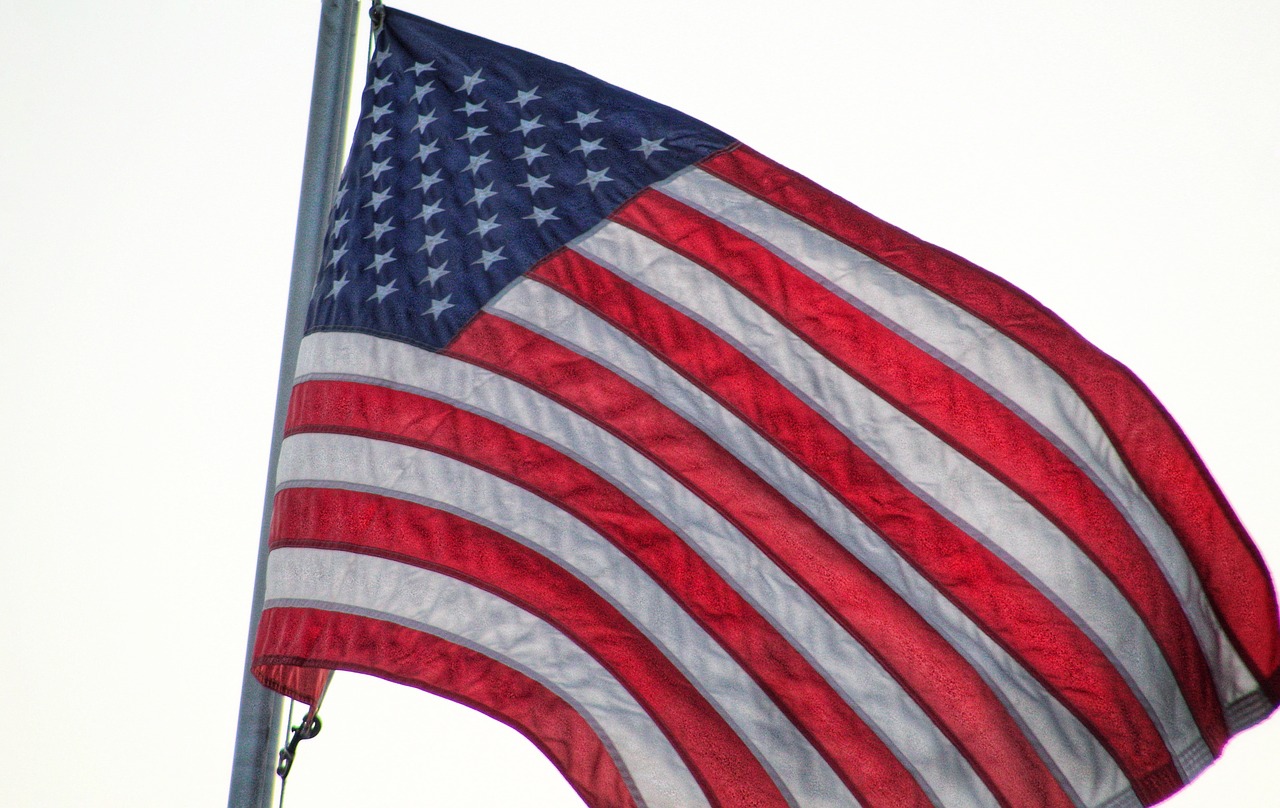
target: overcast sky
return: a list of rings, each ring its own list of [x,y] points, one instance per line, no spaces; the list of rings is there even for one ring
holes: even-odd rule
[[[226,799],[278,367],[319,8],[319,2],[67,0],[54,4],[4,2],[0,41],[0,278],[0,417],[5,425],[0,466],[0,706],[0,804],[7,806],[222,806]],[[977,262],[1022,287],[1140,375],[1185,429],[1273,568],[1280,568],[1280,428],[1277,424],[1280,273],[1279,3],[1242,0],[963,3],[921,0],[760,3],[692,0],[443,3],[403,0],[403,9],[565,62],[705,120],[899,226]],[[525,806],[560,808],[581,804],[527,742],[494,723],[410,689],[342,674],[330,690],[324,734],[302,746],[286,805]],[[1166,805],[1171,808],[1274,807],[1280,718],[1233,740],[1221,762]]]

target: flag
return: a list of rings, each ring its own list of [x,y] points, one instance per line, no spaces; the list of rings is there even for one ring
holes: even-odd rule
[[[377,33],[361,110],[313,295],[277,475],[265,604],[253,666],[262,683],[313,704],[328,670],[357,670],[440,694],[487,713],[531,738],[591,806],[1041,806],[1123,808],[1159,802],[1208,766],[1230,736],[1268,716],[1280,697],[1276,595],[1257,551],[1178,427],[1140,381],[1029,297],[981,269],[888,225],[710,126],[562,65],[389,9]]]

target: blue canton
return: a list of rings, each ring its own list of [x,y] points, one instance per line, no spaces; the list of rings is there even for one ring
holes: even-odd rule
[[[595,226],[638,191],[731,144],[732,138],[687,116],[563,65],[387,8],[369,67],[361,114],[337,196],[308,317],[307,332],[331,330],[357,331],[392,338],[433,350],[443,349],[490,299],[548,255]]]

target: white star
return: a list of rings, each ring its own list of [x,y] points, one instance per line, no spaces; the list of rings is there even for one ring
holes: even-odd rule
[[[510,131],[514,132],[518,130],[521,131],[522,135],[526,136],[532,131],[546,126],[539,122],[541,117],[540,115],[528,120],[523,119],[519,122],[518,126]]]
[[[443,228],[438,234],[425,236],[423,245],[419,248],[418,252],[426,251],[430,256],[436,247],[448,241],[444,236],[444,232]]]
[[[539,178],[529,173],[526,182],[518,184],[518,187],[526,187],[532,195],[539,190],[544,188],[549,189],[553,187],[551,183],[547,181],[550,175],[545,175]]]
[[[393,138],[393,135],[390,130],[381,133],[372,131],[370,139],[371,148],[375,150],[387,141]]]
[[[507,102],[518,104],[521,109],[528,103],[532,101],[541,99],[541,96],[536,95],[537,87],[535,86],[532,90],[524,91],[517,91],[516,97]]]
[[[412,96],[414,102],[420,103],[424,97],[435,89],[435,82],[429,80],[424,84],[416,86],[415,90]]]
[[[459,140],[465,140],[472,145],[477,138],[491,135],[487,131],[487,126],[479,127],[468,127],[466,134],[455,139]]]
[[[430,314],[437,320],[443,312],[457,305],[450,302],[451,294],[439,299],[433,299],[430,307],[426,311],[422,312],[423,316]]]
[[[344,214],[334,220],[333,231],[336,234],[340,232],[350,221],[350,217]]]
[[[429,191],[434,185],[442,181],[440,176],[441,170],[437,169],[436,171],[430,174],[423,173],[419,182],[412,190],[421,190],[425,192]]]
[[[411,131],[425,134],[425,130],[427,126],[436,121],[438,117],[433,110],[428,110],[425,115],[420,114],[416,124]]]
[[[482,265],[485,270],[489,270],[494,263],[507,259],[501,255],[503,247],[500,247],[495,250],[486,250],[482,251],[481,259],[471,265]]]
[[[349,251],[348,248],[335,246],[332,250],[328,264],[328,266],[336,266],[345,254]]]
[[[350,189],[344,184],[341,184],[336,191],[333,203],[333,208],[335,209],[339,206]]]
[[[534,160],[546,156],[545,149],[545,144],[534,147],[525,146],[522,154],[515,159],[525,160],[527,164],[531,165]]]
[[[588,125],[601,122],[597,115],[599,109],[589,112],[578,112],[576,117],[565,123],[577,125],[580,129],[584,129]]]
[[[464,76],[463,82],[460,90],[467,93],[471,92],[479,83],[482,83],[486,80],[479,77],[482,70],[478,69],[474,74],[468,76]]]
[[[418,152],[415,158],[425,163],[426,159],[441,149],[437,146],[438,138],[428,144],[420,144]]]
[[[369,266],[365,267],[365,270],[373,269],[376,271],[381,271],[384,265],[394,261],[393,254],[394,250],[390,249],[384,253],[376,253],[372,261]]]
[[[480,155],[475,155],[471,156],[468,164],[463,170],[474,174],[484,165],[493,161],[488,156],[490,152],[487,151]]]
[[[435,71],[434,61],[427,63],[416,62],[412,67],[407,68],[405,72],[413,72],[417,78],[422,72]]]
[[[390,169],[391,157],[385,160],[372,163],[370,171],[363,176],[366,177],[372,177],[376,183],[381,174]]]
[[[554,213],[555,207],[544,209],[534,206],[532,214],[522,217],[526,219],[534,220],[539,227],[547,221],[560,220]]]
[[[393,83],[391,79],[383,77],[375,77],[372,83],[372,88],[375,95],[385,88]]]
[[[380,239],[388,233],[396,229],[392,224],[393,219],[389,219],[383,222],[374,223],[370,235],[366,238],[371,238],[376,241]]]
[[[468,101],[464,103],[464,107],[453,110],[456,112],[463,112],[467,116],[487,111],[485,107],[485,102],[482,100],[481,102],[475,103]]]
[[[390,55],[389,49],[375,51],[373,60],[376,66],[380,68],[382,64]]]
[[[424,283],[429,283],[433,286],[445,275],[450,274],[449,270],[445,269],[445,263],[437,266],[428,267],[427,275],[417,283],[420,285]]]
[[[342,278],[335,278],[333,282],[330,290],[325,296],[326,298],[330,297],[334,297],[350,282],[345,273]]]
[[[471,231],[467,235],[478,233],[482,238],[488,234],[491,230],[501,227],[495,222],[499,214],[495,214],[487,219],[481,219],[477,216],[477,226]]]
[[[362,207],[372,207],[376,213],[380,206],[390,199],[393,192],[384,192],[374,191],[370,200]]]
[[[376,286],[376,291],[365,300],[367,302],[376,298],[378,303],[382,303],[387,296],[399,290],[395,288],[396,279],[392,279],[388,284]]]
[[[376,106],[372,107],[369,117],[376,123],[380,118],[391,112],[392,104],[389,103],[382,106]]]
[[[580,144],[569,151],[573,152],[580,151],[586,156],[598,150],[606,150],[606,148],[600,145],[602,138],[591,141],[584,139],[580,139]]]
[[[422,211],[417,215],[412,218],[414,219],[421,218],[426,223],[434,216],[441,212],[442,208],[439,202],[435,202],[429,205],[425,203],[422,207]]]
[[[647,159],[656,151],[667,151],[668,149],[661,145],[664,139],[660,138],[655,140],[649,140],[641,137],[639,146],[630,150],[642,152],[644,157]]]
[[[608,169],[607,167],[596,171],[587,170],[585,178],[576,184],[587,184],[593,193],[601,182],[610,182],[614,180],[606,176]]]
[[[466,204],[475,204],[479,207],[489,198],[499,193],[492,190],[494,183],[491,182],[483,188],[476,188],[472,197]]]

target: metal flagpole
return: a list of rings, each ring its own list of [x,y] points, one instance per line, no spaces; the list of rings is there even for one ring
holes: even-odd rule
[[[339,178],[356,34],[359,0],[322,0],[322,5],[292,269],[263,516],[251,612],[228,804],[229,808],[270,808],[280,727],[282,697],[259,685],[250,672],[254,640],[264,599],[268,535],[275,487],[275,474],[299,346],[314,279],[321,258],[329,205]]]

